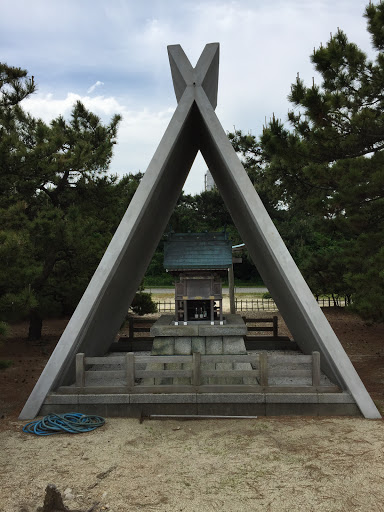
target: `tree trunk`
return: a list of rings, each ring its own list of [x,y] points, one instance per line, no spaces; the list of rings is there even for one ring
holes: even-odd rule
[[[30,315],[30,320],[28,337],[28,341],[33,341],[40,340],[42,336],[42,319],[38,311],[36,310],[31,310]]]

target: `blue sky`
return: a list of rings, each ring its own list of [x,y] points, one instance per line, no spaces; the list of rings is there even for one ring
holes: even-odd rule
[[[38,85],[38,92],[24,102],[25,108],[47,121],[61,114],[67,117],[74,102],[79,99],[106,122],[115,112],[123,115],[110,172],[121,174],[145,171],[176,106],[166,46],[180,43],[194,66],[206,42],[220,42],[219,96],[216,112],[225,130],[236,128],[259,136],[265,119],[269,119],[273,113],[284,121],[289,107],[287,96],[298,72],[308,84],[315,75],[309,57],[315,47],[326,43],[339,27],[366,52],[370,53],[370,41],[363,16],[366,0],[158,0],[135,1],[131,0],[1,0],[0,5],[0,61],[27,69]],[[203,188],[206,165],[199,155],[185,185],[186,193],[199,193]]]

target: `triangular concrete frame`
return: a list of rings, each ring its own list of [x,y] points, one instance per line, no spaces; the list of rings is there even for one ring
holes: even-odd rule
[[[321,353],[322,370],[343,389],[350,392],[365,418],[381,418],[380,414],[295,264],[256,192],[214,112],[217,103],[219,44],[213,43],[206,46],[194,69],[179,45],[168,46],[168,51],[174,86],[178,105],[137,191],[79,304],[20,415],[21,420],[33,418],[38,414],[47,394],[58,386],[74,381],[74,361],[76,352],[83,352],[90,356],[101,355],[107,351],[119,328],[167,224],[197,153],[200,150],[238,230],[296,342],[305,354],[317,350]]]

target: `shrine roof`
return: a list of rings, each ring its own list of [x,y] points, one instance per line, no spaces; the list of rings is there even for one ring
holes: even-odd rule
[[[221,270],[229,268],[232,263],[232,250],[231,243],[227,238],[226,233],[179,233],[170,235],[164,246],[164,267],[168,270],[172,271],[179,270]]]

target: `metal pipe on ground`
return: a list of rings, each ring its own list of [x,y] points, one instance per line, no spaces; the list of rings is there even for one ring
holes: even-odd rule
[[[214,419],[257,419],[257,416],[252,416],[218,415],[180,415],[152,414],[154,415],[142,416],[140,418],[140,424],[146,419],[152,420],[161,419],[167,419],[190,420]]]

